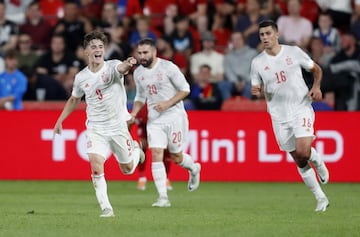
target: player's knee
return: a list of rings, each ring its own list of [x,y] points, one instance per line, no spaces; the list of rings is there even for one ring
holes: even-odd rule
[[[131,175],[133,173],[132,164],[120,164],[120,168],[123,174],[126,175]]]
[[[308,163],[308,159],[303,157],[301,158],[297,158],[295,161],[298,167],[300,168],[304,168]]]
[[[297,157],[302,160],[307,160],[305,161],[309,160],[311,154],[311,150],[309,149],[299,149],[295,152],[297,153]]]
[[[173,161],[177,164],[179,164],[183,161],[183,157],[182,153],[170,153],[170,156]]]

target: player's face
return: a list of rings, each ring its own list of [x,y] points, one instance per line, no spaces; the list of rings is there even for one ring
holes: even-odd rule
[[[104,57],[105,49],[104,44],[101,40],[95,39],[93,40],[91,40],[85,50],[85,54],[88,58],[88,62],[91,63],[101,63],[104,61]]]
[[[151,67],[155,57],[156,51],[157,50],[149,45],[139,45],[137,49],[137,59],[142,66],[147,67]]]
[[[262,43],[265,49],[270,49],[274,47],[274,46],[278,44],[278,32],[274,30],[271,26],[267,26],[269,27],[264,27],[259,29],[259,34],[260,40]]]

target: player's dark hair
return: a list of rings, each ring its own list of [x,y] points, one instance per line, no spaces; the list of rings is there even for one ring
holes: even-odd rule
[[[276,23],[272,20],[264,20],[260,22],[259,25],[259,29],[262,28],[264,28],[270,26],[277,32],[278,31],[278,27]]]
[[[208,64],[203,64],[199,66],[199,69],[205,68],[209,70],[210,72],[212,70],[211,66]]]
[[[156,44],[154,40],[150,38],[144,38],[140,40],[139,40],[137,44],[137,46],[144,45],[148,45],[152,47],[156,48]]]
[[[84,38],[83,47],[85,48],[89,45],[90,41],[94,40],[95,39],[102,41],[104,44],[105,46],[108,42],[108,39],[106,35],[102,32],[98,31],[95,30],[95,31],[90,32],[85,35]]]

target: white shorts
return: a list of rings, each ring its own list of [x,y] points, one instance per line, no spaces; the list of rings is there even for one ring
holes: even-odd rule
[[[187,115],[186,114],[183,116],[179,116],[177,119],[167,123],[160,123],[152,122],[147,124],[147,132],[148,142],[149,148],[161,148],[168,149],[170,153],[180,153],[183,149],[183,145],[187,139],[189,126]]]
[[[296,138],[305,137],[311,137],[315,138],[314,134],[314,130],[315,114],[312,107],[309,108],[305,107],[296,114],[293,120],[286,122],[279,123],[277,122],[272,122],[274,133],[280,150],[290,152],[295,150],[296,146],[295,142]]]
[[[94,153],[102,156],[105,160],[110,156],[112,152],[119,163],[124,164],[129,164],[132,160],[132,154],[134,151],[134,142],[128,130],[123,131],[117,135],[104,135],[100,132],[92,129],[88,129],[86,134],[87,142],[87,153]]]

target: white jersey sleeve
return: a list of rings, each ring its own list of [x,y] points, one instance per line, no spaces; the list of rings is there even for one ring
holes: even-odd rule
[[[306,53],[297,46],[292,47],[294,48],[295,53],[294,53],[299,61],[301,67],[308,71],[310,71],[314,66],[314,62],[307,53]]]
[[[259,72],[259,67],[260,63],[256,62],[259,60],[257,59],[262,57],[259,54],[259,56],[254,58],[251,63],[250,75],[251,81],[251,85],[253,86],[257,86],[262,84],[262,80],[260,75]]]

